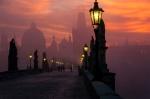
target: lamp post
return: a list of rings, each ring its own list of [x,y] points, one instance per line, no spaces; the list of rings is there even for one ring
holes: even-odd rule
[[[43,52],[42,65],[43,70],[46,71],[49,69],[48,64],[47,57],[46,56],[46,52]]]
[[[33,68],[32,67],[32,55],[29,55],[30,65],[29,69]]]
[[[83,65],[83,61],[85,57],[85,55],[83,53],[80,58],[80,64]]]
[[[84,65],[85,69],[88,69],[88,51],[89,49],[86,43],[83,48],[84,58]]]
[[[45,58],[43,58],[43,67],[45,67],[47,59]]]
[[[99,80],[105,83],[111,87],[111,88],[115,90],[115,73],[111,73],[107,67],[106,60],[106,52],[107,48],[106,44],[105,31],[105,25],[103,20],[102,15],[104,11],[101,7],[99,7],[97,0],[95,0],[94,5],[94,7],[89,10],[91,11],[89,11],[91,16],[92,24],[94,29],[95,35],[94,54],[95,52],[94,56],[95,62],[96,63],[93,68],[94,69],[93,71],[95,78],[95,80]]]
[[[97,79],[98,77],[98,79],[102,77],[103,73],[107,72],[108,71],[106,61],[106,51],[107,47],[106,46],[105,31],[105,25],[103,20],[102,15],[104,11],[101,7],[99,7],[97,0],[95,0],[94,5],[94,7],[89,10],[92,22],[93,28],[94,28],[95,36],[95,60],[96,64],[94,68],[94,72]]]

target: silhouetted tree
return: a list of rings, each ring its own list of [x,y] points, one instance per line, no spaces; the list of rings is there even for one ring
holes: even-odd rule
[[[15,42],[15,41],[13,38],[10,42],[10,45],[8,59],[8,71],[17,71],[18,69],[18,61],[17,52],[17,48]]]
[[[37,49],[34,53],[34,69],[38,69],[38,51]]]

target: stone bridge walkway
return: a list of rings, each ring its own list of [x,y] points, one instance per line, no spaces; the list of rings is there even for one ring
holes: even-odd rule
[[[90,99],[89,93],[88,93],[84,84],[82,78],[79,77],[77,72],[71,72],[67,71],[69,72],[58,72],[46,73],[34,75],[24,77],[16,79],[9,81],[4,81],[0,82],[0,99]]]

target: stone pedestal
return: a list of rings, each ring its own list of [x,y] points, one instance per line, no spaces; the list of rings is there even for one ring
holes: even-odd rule
[[[102,76],[101,82],[102,81],[103,82],[115,91],[115,75],[117,74],[109,72],[108,73],[104,73]]]

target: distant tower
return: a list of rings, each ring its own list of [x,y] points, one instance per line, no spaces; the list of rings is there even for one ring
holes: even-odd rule
[[[74,56],[74,51],[72,38],[73,37],[69,36],[68,47],[68,59],[69,57],[70,61],[75,62],[75,60],[73,56]]]
[[[68,42],[65,37],[64,40],[63,38],[59,45],[59,54],[62,59],[67,60],[68,57],[69,59],[68,55],[69,51],[68,53],[68,49],[71,49],[67,47],[70,46],[68,44]]]
[[[78,14],[76,26],[72,29],[72,39],[73,43],[74,55],[72,56],[75,56],[76,61],[80,62],[79,61],[79,58],[82,51],[83,44],[88,43],[89,43],[89,40],[91,36],[90,28],[88,27],[86,23],[86,19],[84,13],[81,12]]]
[[[86,22],[85,14],[82,12],[81,11],[78,15],[77,22],[77,27],[75,28],[80,29],[81,29],[81,32],[83,28],[84,29],[87,27]],[[82,34],[81,33],[81,35],[82,35]]]
[[[62,40],[59,45],[59,52],[60,58],[61,58],[67,61],[73,62],[74,61],[72,57],[74,55],[73,50],[73,46],[71,36],[69,36],[68,41],[66,38],[62,39]]]
[[[58,44],[57,44],[55,36],[54,37],[53,35],[51,44],[47,49],[48,55],[50,58],[54,58],[57,57],[58,53]]]

